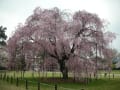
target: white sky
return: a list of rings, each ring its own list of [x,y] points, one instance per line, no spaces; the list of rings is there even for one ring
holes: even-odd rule
[[[40,6],[42,8],[50,8],[57,7],[63,10],[66,9],[72,12],[79,10],[85,10],[89,12],[98,14],[101,18],[107,20],[110,24],[107,29],[108,30],[114,32],[118,34],[117,38],[112,45],[114,47],[120,50],[120,31],[120,24],[119,26],[120,21],[119,16],[120,18],[120,10],[119,12],[120,6],[120,0],[0,0],[0,25],[4,25],[2,26],[7,27],[7,32],[6,32],[9,37],[11,36],[11,34],[15,29],[15,28],[18,24],[19,23],[24,23],[27,17],[32,14],[32,13],[35,8],[35,7]]]

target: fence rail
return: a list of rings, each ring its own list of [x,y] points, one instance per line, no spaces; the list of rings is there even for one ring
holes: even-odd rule
[[[18,79],[18,77],[14,77],[14,75],[10,76],[12,75],[7,75],[7,71],[3,71],[1,72],[0,70],[0,80],[2,80],[8,82],[8,83],[16,85],[17,87],[24,86],[25,89],[28,90],[44,90],[43,88],[43,87],[46,88],[46,87],[49,89],[44,89],[47,90],[86,90],[83,88],[78,89],[74,89],[63,87],[62,87],[56,84],[52,85],[53,84],[44,83],[39,81],[35,81],[24,79],[26,78],[23,79],[19,77]],[[113,79],[117,77],[120,77],[120,74],[117,73],[103,74],[104,73],[100,74],[96,77],[100,78],[104,78]],[[31,88],[36,87],[33,89]]]
[[[30,89],[31,85],[29,84],[33,84],[36,86],[33,86],[37,89],[32,89],[35,90],[42,90],[41,87],[42,86],[49,87],[49,89],[47,90],[77,90],[77,89],[73,89],[62,87],[58,87],[58,85],[57,84],[53,85],[48,84],[46,83],[42,83],[39,81],[33,81],[25,79],[17,78],[19,77],[15,78],[12,76],[10,76],[5,73],[0,73],[0,80],[2,80],[8,82],[8,83],[16,85],[18,87],[20,87],[21,85],[21,81],[22,83],[23,81],[22,86],[25,86],[23,87],[27,90],[33,90],[31,89]],[[80,90],[85,90],[83,89],[78,89]],[[24,83],[25,84],[23,84],[23,83]],[[52,89],[50,89],[50,88],[51,88]]]

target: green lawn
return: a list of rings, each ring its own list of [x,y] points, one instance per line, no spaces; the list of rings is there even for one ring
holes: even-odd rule
[[[1,81],[0,79],[0,90],[25,90],[25,88],[23,87],[17,87],[14,85],[10,84],[5,81]]]
[[[110,80],[107,75],[107,78],[104,78],[104,73],[101,73],[101,78],[100,78],[97,80],[93,79],[90,83],[86,85],[82,83],[78,82],[68,81],[63,82],[65,81],[58,81],[60,80],[59,77],[61,77],[60,73],[58,72],[54,73],[54,75],[55,79],[52,79],[52,82],[50,78],[53,74],[52,72],[47,72],[47,79],[40,79],[41,85],[40,83],[41,90],[55,90],[54,88],[56,83],[58,87],[58,90],[82,90],[80,89],[84,88],[84,90],[119,90],[120,86],[120,76],[116,76],[118,74],[120,74],[120,71],[113,71],[110,76],[111,76]],[[0,90],[24,90],[25,88],[25,81],[21,80],[19,81],[19,85],[17,88],[16,85],[15,80],[14,83],[10,84],[10,82],[8,82],[4,80],[5,81],[1,80],[0,81]],[[37,83],[38,85],[37,81],[39,80],[38,78],[38,74],[36,71],[34,74],[34,79],[32,76],[32,72],[28,71],[30,72],[26,72],[25,74],[25,78],[24,80],[28,79],[27,80],[31,82],[28,82],[28,90],[37,90]],[[13,72],[7,72],[7,75],[12,76],[14,75]],[[16,73],[15,71],[16,77],[19,77],[20,79],[21,74],[20,76],[20,72]],[[112,77],[113,72],[115,74],[116,74],[114,80]],[[40,75],[42,78],[43,73],[41,73]]]

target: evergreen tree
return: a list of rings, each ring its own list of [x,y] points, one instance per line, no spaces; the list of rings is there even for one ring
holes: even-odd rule
[[[5,39],[6,41],[7,38],[7,34],[6,36],[5,32],[7,28],[2,26],[0,26],[0,45],[6,45]]]

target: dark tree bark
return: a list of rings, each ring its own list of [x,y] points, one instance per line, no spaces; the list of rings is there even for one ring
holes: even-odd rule
[[[65,60],[59,60],[60,71],[62,72],[62,76],[64,77],[61,78],[65,79],[68,79],[68,68],[67,68]]]

